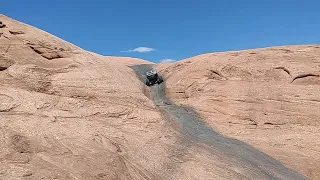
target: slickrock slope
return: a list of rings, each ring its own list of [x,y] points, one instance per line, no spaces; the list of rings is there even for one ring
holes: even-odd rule
[[[115,61],[117,58],[104,57],[84,50],[43,31],[1,15],[0,58],[0,179],[117,179],[175,179],[183,179],[192,178],[209,179],[214,170],[205,170],[206,165],[201,165],[202,162],[211,162],[199,154],[193,153],[197,148],[190,148],[189,152],[180,151],[176,141],[180,138],[178,133],[167,125],[151,100],[145,97],[142,90],[143,86],[132,69],[125,65],[132,64],[138,64],[145,61],[136,59],[120,58],[122,62]],[[207,173],[189,171],[194,164]],[[190,163],[179,156],[193,159]],[[223,177],[229,175],[225,173],[214,177]]]
[[[320,179],[320,70],[320,45],[298,46],[277,47],[220,53],[211,53],[197,56],[174,63],[159,64],[157,67],[166,79],[167,92],[172,99],[181,104],[193,107],[205,120],[209,126],[225,135],[245,141],[262,151],[284,163],[288,167],[292,168],[313,179]]]
[[[266,167],[255,166],[255,162],[261,162],[256,158],[253,163],[239,155],[241,162],[227,156],[223,151],[192,142],[183,136],[166,121],[152,101],[143,94],[145,86],[139,80],[129,65],[142,63],[146,61],[134,59],[105,57],[89,52],[40,30],[1,15],[0,36],[0,142],[0,179],[59,179],[64,180],[87,179],[175,179],[179,180],[192,179],[270,179],[270,177],[284,177],[288,171],[292,180],[305,178],[287,169],[280,169],[270,172],[264,171],[281,167],[278,162],[267,158],[266,162],[271,162],[276,166]]]
[[[152,102],[143,95],[141,82],[135,77],[135,73],[123,64],[81,49],[69,43],[40,30],[13,20],[1,15],[0,20],[5,26],[1,29],[0,46],[0,142],[0,179],[131,179],[152,178],[161,164],[154,154],[163,154],[164,159],[167,158],[165,150],[171,143],[165,139],[171,138],[174,132],[169,130],[167,134],[163,135],[167,130],[159,112],[155,108]],[[159,151],[157,144],[161,144],[163,148]]]

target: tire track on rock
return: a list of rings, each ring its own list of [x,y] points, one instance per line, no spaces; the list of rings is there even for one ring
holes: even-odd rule
[[[239,177],[245,177],[248,179],[301,179],[307,179],[306,177],[293,170],[286,167],[278,161],[251,146],[250,145],[238,140],[226,137],[214,131],[205,124],[199,117],[196,112],[189,108],[178,106],[167,97],[165,91],[165,82],[163,83],[154,85],[150,87],[144,86],[144,91],[151,91],[151,98],[167,121],[176,129],[181,133],[177,140],[174,147],[170,150],[169,155],[173,157],[170,161],[166,163],[162,170],[164,173],[163,178],[173,178],[184,161],[191,156],[192,149],[196,148],[206,154],[211,161],[212,165],[217,167],[217,165],[222,163],[215,160],[218,159],[226,166],[225,169]],[[142,65],[131,66],[143,83],[145,78],[144,74],[153,67],[146,64]]]

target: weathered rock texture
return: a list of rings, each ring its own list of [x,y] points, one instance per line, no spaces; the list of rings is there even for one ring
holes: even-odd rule
[[[7,26],[0,29],[0,65],[2,69],[0,75],[0,179],[100,179],[204,179],[267,179],[265,174],[257,172],[223,156],[223,152],[214,154],[208,152],[202,145],[192,144],[166,122],[151,100],[143,94],[143,84],[139,81],[134,71],[126,65],[149,63],[143,60],[124,58],[105,57],[89,52],[45,32],[1,15],[0,21]]]
[[[279,47],[221,53],[213,53],[196,56],[176,63],[166,63],[156,66],[166,79],[167,91],[170,97],[181,104],[193,107],[205,120],[211,127],[225,135],[245,141],[257,148],[282,162],[287,166],[300,172],[313,179],[320,179],[320,76],[320,45],[297,46]]]
[[[43,31],[13,20],[1,15],[0,20],[7,25],[5,29],[1,29],[0,46],[0,142],[0,179],[20,179],[24,178],[37,179],[137,179],[157,177],[165,159],[170,159],[168,152],[175,139],[175,132],[166,126],[160,114],[150,100],[143,95],[141,82],[137,78],[132,70],[121,63],[110,59],[84,50]],[[25,33],[17,35],[10,33],[9,29],[18,29]],[[162,154],[163,159],[157,157]]]

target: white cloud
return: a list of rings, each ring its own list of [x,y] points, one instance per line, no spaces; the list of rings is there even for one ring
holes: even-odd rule
[[[175,60],[173,59],[167,58],[169,59],[165,59],[161,60],[162,63],[175,62]]]
[[[136,47],[138,48],[128,50],[126,51],[120,51],[123,52],[134,52],[145,53],[153,51],[155,51],[155,49],[147,47]]]

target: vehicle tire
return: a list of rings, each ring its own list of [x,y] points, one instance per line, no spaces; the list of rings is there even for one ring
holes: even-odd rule
[[[145,83],[147,86],[150,86],[150,82],[149,79],[146,78]]]
[[[162,76],[159,76],[158,80],[158,84],[160,84],[164,81],[163,80]]]

